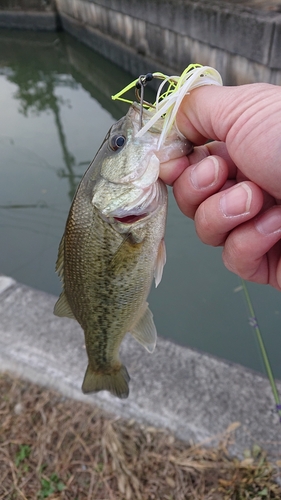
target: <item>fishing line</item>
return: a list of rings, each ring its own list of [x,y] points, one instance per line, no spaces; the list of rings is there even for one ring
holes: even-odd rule
[[[144,100],[144,87],[146,86],[147,82],[151,81],[153,79],[153,75],[150,73],[146,74],[148,75],[140,75],[138,80],[135,86],[135,93],[138,100],[140,104],[140,110],[139,129],[141,130],[143,123],[142,118],[143,120],[143,107],[145,103],[147,107],[153,106],[145,101]],[[139,89],[141,93],[141,95],[139,95]]]
[[[264,343],[262,335],[258,323],[252,303],[245,281],[241,279],[242,288],[244,293],[248,308],[250,314],[249,321],[250,326],[254,329],[258,342],[265,368],[271,387],[275,402],[276,408],[279,418],[281,424],[281,407],[280,400],[276,384],[271,367]]]

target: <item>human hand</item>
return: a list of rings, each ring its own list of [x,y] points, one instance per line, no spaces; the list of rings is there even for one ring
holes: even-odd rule
[[[184,214],[194,219],[197,232],[203,242],[214,246],[223,245],[223,259],[227,268],[244,278],[259,283],[268,283],[281,290],[281,137],[281,87],[265,84],[252,84],[236,87],[223,87],[207,86],[196,89],[186,96],[177,114],[177,126],[186,137],[198,146],[191,155],[162,164],[160,175],[165,182],[172,185],[177,203]],[[212,143],[205,144],[207,139],[214,139]]]

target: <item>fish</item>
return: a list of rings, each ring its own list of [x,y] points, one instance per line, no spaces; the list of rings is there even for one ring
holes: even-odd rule
[[[137,137],[140,121],[140,104],[135,102],[130,107],[126,115],[111,127],[96,155],[83,176],[75,194],[68,216],[63,237],[59,246],[56,270],[62,282],[62,292],[54,308],[54,315],[76,319],[84,331],[88,364],[81,389],[85,394],[105,390],[122,399],[128,397],[130,377],[126,368],[119,359],[119,348],[124,337],[128,332],[151,353],[155,349],[157,333],[152,314],[148,306],[147,299],[154,277],[156,286],[160,283],[166,259],[164,238],[167,212],[167,187],[159,178],[160,163],[189,153],[192,145],[173,128],[158,151],[157,144],[162,128],[162,118],[141,137]],[[144,123],[151,117],[151,113],[142,108],[141,119]]]

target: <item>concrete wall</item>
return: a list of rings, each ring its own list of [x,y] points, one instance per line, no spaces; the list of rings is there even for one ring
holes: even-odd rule
[[[1,0],[0,5],[0,10],[13,11],[35,11],[44,12],[54,10],[55,6],[55,0]]]
[[[281,15],[272,4],[269,10],[247,6],[247,0],[242,6],[228,2],[202,2],[170,0],[57,0],[57,6],[61,16],[63,27],[81,40],[133,73],[138,73],[135,68],[150,66],[150,70],[160,70],[181,72],[191,61],[216,67],[221,73],[225,84],[238,84],[256,81],[265,81],[281,84]],[[138,57],[136,63],[133,56]]]
[[[281,85],[281,9],[279,0],[200,0],[92,0],[0,0],[0,28],[27,29],[50,31],[60,29],[62,23],[64,29],[103,55],[135,75],[149,71],[159,70],[168,73],[180,73],[191,61],[216,67],[223,77],[224,84],[238,84],[263,81]]]
[[[55,0],[0,0],[0,28],[11,29],[21,29],[39,31],[57,31],[60,27],[60,23],[58,14],[56,10]]]

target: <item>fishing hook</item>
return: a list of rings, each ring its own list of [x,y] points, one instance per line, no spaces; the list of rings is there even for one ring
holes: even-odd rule
[[[135,88],[136,97],[140,103],[140,116],[139,129],[141,129],[143,125],[142,123],[143,113],[143,107],[144,103],[148,104],[144,99],[144,88],[148,82],[152,80],[153,79],[153,75],[152,73],[148,73],[145,75],[140,75],[138,80],[136,84],[136,90]],[[140,89],[140,94],[139,92]]]

